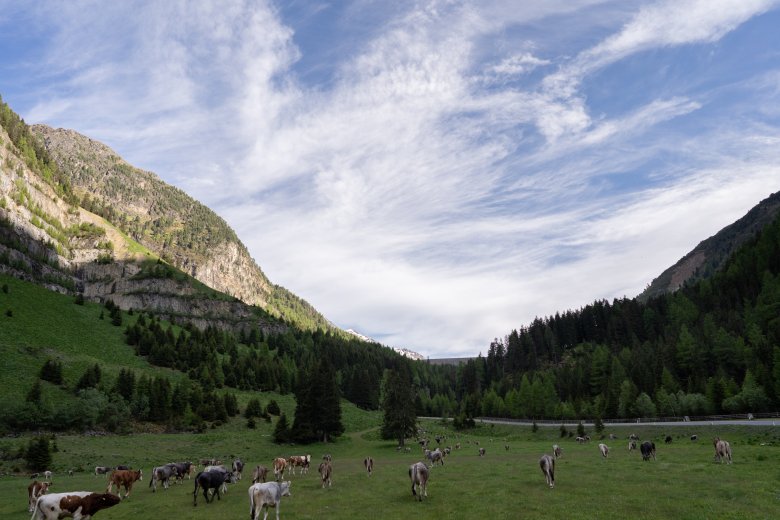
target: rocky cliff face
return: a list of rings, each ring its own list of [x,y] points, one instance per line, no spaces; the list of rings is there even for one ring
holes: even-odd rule
[[[34,134],[40,138],[61,169],[70,179],[75,191],[82,199],[85,207],[105,216],[121,230],[183,271],[216,290],[232,295],[249,304],[267,307],[271,288],[271,284],[227,223],[212,211],[176,188],[165,183],[153,173],[134,168],[105,145],[71,130],[54,129],[44,125],[31,126]]]

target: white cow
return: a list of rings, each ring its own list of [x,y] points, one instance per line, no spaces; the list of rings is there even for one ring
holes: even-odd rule
[[[600,442],[598,446],[602,456],[607,459],[609,451],[609,447],[605,444]]]
[[[268,510],[269,506],[275,507],[276,515],[277,520],[279,519],[279,505],[283,496],[290,496],[290,490],[291,482],[286,481],[276,482],[258,483],[253,485],[248,489],[250,504],[250,520],[259,520],[261,509],[265,508],[263,520],[267,520]]]

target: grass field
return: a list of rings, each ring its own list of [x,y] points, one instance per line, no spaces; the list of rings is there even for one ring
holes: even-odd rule
[[[698,427],[672,430],[674,441],[667,446],[661,440],[667,432],[652,427],[631,429],[642,437],[656,439],[658,460],[644,463],[637,452],[628,453],[625,428],[612,430],[621,439],[611,441],[609,460],[601,459],[596,442],[580,446],[570,438],[560,439],[556,427],[532,433],[527,426],[481,427],[466,434],[454,432],[437,421],[422,424],[430,432],[447,434],[446,444],[461,443],[462,447],[431,471],[427,498],[421,504],[413,500],[406,468],[423,456],[415,445],[410,453],[397,452],[393,443],[379,440],[375,428],[348,434],[331,445],[277,446],[270,442],[271,425],[263,423],[258,430],[248,430],[239,419],[203,434],[144,434],[124,436],[58,436],[54,464],[54,491],[105,490],[105,477],[91,474],[94,465],[129,464],[148,473],[152,466],[174,460],[240,456],[249,466],[270,464],[273,457],[311,453],[314,467],[307,475],[292,475],[292,496],[282,501],[281,517],[290,519],[337,518],[457,518],[663,519],[780,518],[780,427]],[[197,508],[192,503],[193,481],[153,494],[146,474],[128,500],[95,516],[107,520],[150,518],[217,519],[248,518],[247,479],[232,486],[222,500],[207,504],[200,495]],[[30,518],[26,510],[26,488],[29,481],[27,476],[0,476],[0,519]],[[556,442],[563,446],[563,455],[556,465],[556,488],[547,488],[537,459]],[[734,454],[733,465],[715,464],[710,439],[717,434],[731,441]],[[316,469],[323,453],[332,453],[334,462],[333,488],[321,490]],[[375,458],[375,473],[368,478],[361,463],[367,454]],[[0,439],[0,446],[19,446],[27,439]],[[83,469],[72,477],[64,476],[68,468]],[[488,453],[478,458],[476,440]],[[361,420],[352,414],[351,427],[359,427]],[[688,435],[698,433],[700,441],[690,442]],[[376,415],[363,417],[363,423],[376,419]]]

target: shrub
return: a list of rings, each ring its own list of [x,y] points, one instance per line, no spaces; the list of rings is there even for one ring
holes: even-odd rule
[[[52,457],[50,448],[49,439],[45,437],[36,437],[35,439],[31,439],[25,452],[24,457],[27,467],[34,471],[43,471],[48,469],[51,465],[52,461]]]

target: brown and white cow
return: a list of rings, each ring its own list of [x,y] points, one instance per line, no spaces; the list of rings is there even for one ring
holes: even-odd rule
[[[308,473],[309,468],[311,459],[311,455],[307,454],[308,455],[294,455],[290,457],[287,461],[289,467],[292,474],[294,475],[296,466],[301,468],[300,474]]]
[[[374,462],[372,457],[369,456],[364,459],[364,466],[367,472],[369,477],[370,477],[373,471],[373,468]]]
[[[117,488],[117,494],[121,500],[121,492],[121,488],[125,487],[125,493],[124,498],[128,498],[133,486],[134,481],[142,481],[142,470],[114,470],[109,477],[109,483],[106,492],[111,494],[114,484]]]
[[[481,447],[479,449],[478,455],[481,457],[485,456],[486,452],[485,448]]]
[[[33,512],[38,498],[48,492],[48,489],[51,484],[50,482],[40,482],[36,480],[28,485],[28,512],[32,513]]]
[[[318,470],[321,478],[322,484],[322,488],[324,489],[326,482],[329,488],[332,484],[331,476],[332,478],[332,466],[330,462],[324,461],[319,466]]]
[[[284,472],[287,466],[287,460],[282,457],[278,457],[273,460],[273,469],[275,477],[277,481],[281,481],[284,476]]]
[[[713,444],[715,448],[715,460],[722,463],[725,458],[728,464],[732,464],[732,453],[729,441],[722,440],[718,437],[714,437]]]
[[[76,492],[57,493],[40,496],[37,500],[31,520],[58,520],[64,518],[71,517],[75,520],[88,520],[99,511],[117,505],[120,501],[118,496],[107,493],[98,493],[83,491]]]
[[[544,475],[545,475],[546,481],[550,488],[554,488],[555,483],[554,479],[555,459],[549,455],[545,454],[540,458],[539,463],[541,469]]]
[[[562,450],[560,446],[556,444],[552,445],[553,451],[553,457],[556,459],[560,458],[562,454]]]
[[[635,450],[637,450],[637,441],[632,439],[629,442],[628,448],[629,452]]]

